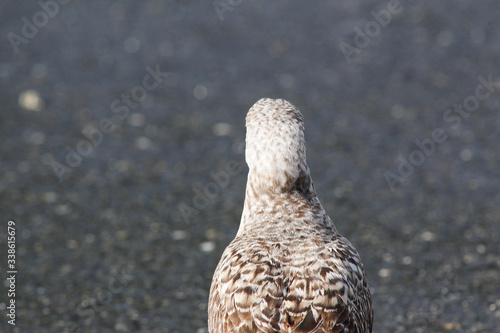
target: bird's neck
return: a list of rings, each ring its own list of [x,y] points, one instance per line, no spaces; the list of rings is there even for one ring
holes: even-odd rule
[[[251,230],[259,224],[268,227],[277,223],[281,223],[322,220],[323,217],[328,218],[315,192],[314,185],[310,176],[309,171],[306,164],[306,169],[299,172],[296,178],[287,177],[269,178],[251,169],[248,176],[245,200],[238,236],[246,231]]]

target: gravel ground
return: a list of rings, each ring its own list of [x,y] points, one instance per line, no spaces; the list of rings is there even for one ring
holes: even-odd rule
[[[283,97],[296,104],[305,116],[308,160],[320,199],[342,233],[357,247],[365,264],[374,300],[376,332],[500,332],[500,145],[500,82],[499,1],[291,1],[222,0],[218,1],[90,1],[44,0],[40,1],[4,1],[0,3],[0,64],[1,136],[0,149],[1,275],[7,278],[7,221],[15,221],[16,235],[15,297],[8,296],[11,283],[5,279],[0,298],[2,313],[15,300],[15,327],[5,313],[0,323],[1,332],[206,332],[208,294],[212,274],[223,250],[236,233],[243,204],[247,168],[244,162],[244,117],[249,107],[261,97]]]

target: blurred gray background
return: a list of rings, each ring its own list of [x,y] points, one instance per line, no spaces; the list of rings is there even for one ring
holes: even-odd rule
[[[223,250],[236,234],[243,204],[247,169],[244,159],[245,115],[250,106],[261,97],[288,98],[305,116],[308,160],[320,199],[341,232],[356,246],[365,264],[374,300],[376,332],[500,332],[500,192],[500,117],[500,33],[498,1],[260,1],[238,0],[202,1],[6,1],[0,3],[0,65],[1,137],[0,148],[1,276],[7,276],[7,221],[15,220],[17,233],[16,325],[14,330],[3,313],[0,328],[1,332],[207,332],[207,303],[211,277]],[[9,301],[6,281],[1,289],[0,308],[4,312]]]

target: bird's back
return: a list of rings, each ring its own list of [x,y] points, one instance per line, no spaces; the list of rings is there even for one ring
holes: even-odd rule
[[[214,275],[209,302],[209,322],[210,332],[226,333],[253,332],[370,332],[373,318],[371,307],[371,299],[362,265],[357,252],[347,239],[337,234],[328,238],[322,235],[312,238],[301,238],[297,235],[274,235],[263,232],[260,236],[256,234],[239,236],[226,248]]]

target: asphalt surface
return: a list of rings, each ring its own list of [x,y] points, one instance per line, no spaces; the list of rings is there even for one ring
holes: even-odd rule
[[[42,1],[4,1],[0,3],[0,161],[0,267],[4,282],[0,297],[1,332],[206,332],[208,294],[211,277],[222,252],[236,233],[243,204],[247,169],[244,160],[244,117],[249,107],[261,97],[286,98],[299,107],[305,117],[308,161],[319,197],[340,231],[356,246],[363,259],[373,294],[376,332],[500,332],[500,116],[500,30],[498,1],[347,1],[219,1],[172,1]],[[8,265],[8,221],[15,221],[15,246],[14,281]],[[15,327],[10,316],[12,299],[15,303]]]

